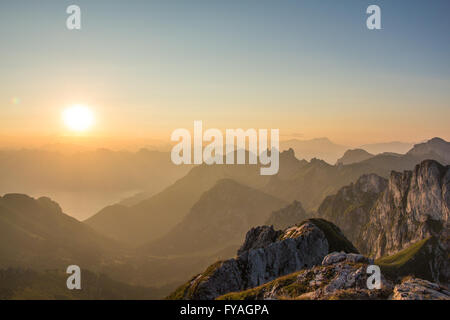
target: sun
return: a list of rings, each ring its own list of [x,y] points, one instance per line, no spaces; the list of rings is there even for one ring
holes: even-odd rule
[[[80,132],[86,131],[91,128],[94,123],[94,117],[93,113],[87,106],[81,105],[74,105],[64,110],[62,116],[64,123],[70,130]]]

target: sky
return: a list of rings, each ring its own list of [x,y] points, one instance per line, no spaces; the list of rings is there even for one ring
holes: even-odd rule
[[[0,8],[0,136],[19,144],[39,138],[68,136],[72,134],[61,120],[61,114],[69,105],[82,104],[89,106],[95,114],[95,124],[82,138],[89,140],[101,137],[128,141],[134,139],[154,139],[169,140],[171,132],[178,128],[193,129],[193,120],[202,120],[204,128],[279,128],[282,139],[327,137],[335,142],[347,145],[392,141],[419,142],[437,135],[450,141],[450,18],[450,1],[312,0],[230,0],[154,1],[76,0],[9,1],[1,0]],[[366,9],[372,3],[381,7],[382,30],[368,30],[366,26]],[[66,8],[72,4],[80,5],[82,30],[66,29]]]

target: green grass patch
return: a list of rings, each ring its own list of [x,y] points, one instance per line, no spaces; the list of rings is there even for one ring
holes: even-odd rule
[[[380,258],[375,261],[375,264],[379,265],[383,274],[393,279],[398,279],[410,275],[432,281],[434,281],[432,271],[430,268],[430,263],[434,258],[434,254],[435,248],[438,244],[438,240],[434,237],[430,237],[417,242],[395,254],[390,256]]]
[[[431,238],[427,238],[417,242],[412,245],[406,249],[402,250],[395,254],[390,256],[380,258],[380,259],[376,260],[376,263],[381,266],[388,267],[399,267],[410,261],[410,259],[416,255],[419,251]]]

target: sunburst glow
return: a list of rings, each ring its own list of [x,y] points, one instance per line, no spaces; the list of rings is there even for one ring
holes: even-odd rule
[[[85,131],[92,127],[94,121],[94,117],[93,113],[87,106],[81,105],[74,105],[64,110],[62,115],[64,123],[69,129],[75,131],[80,132]]]

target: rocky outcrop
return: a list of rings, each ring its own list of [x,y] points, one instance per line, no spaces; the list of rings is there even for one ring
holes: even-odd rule
[[[426,280],[414,278],[407,278],[402,281],[402,283],[395,286],[392,296],[392,300],[450,300],[450,293],[446,287],[443,287],[435,283],[430,282]]]
[[[329,196],[325,199],[319,208],[317,214],[320,217],[330,221],[337,225],[347,237],[360,251],[365,240],[362,236],[362,227],[369,223],[370,211],[382,192],[387,188],[387,180],[375,174],[368,174],[360,177],[356,182],[342,188],[335,195]]]
[[[392,292],[393,284],[381,275],[381,287],[378,289],[369,289],[367,285],[369,274],[366,267],[374,262],[359,254],[350,254],[334,252],[326,256],[323,260],[322,264],[317,266],[294,273],[284,277],[279,278],[264,285],[248,290],[242,292],[232,293],[220,297],[220,299],[231,299],[229,300],[243,299],[247,300],[252,299],[258,300],[263,299],[305,299],[309,300],[336,299],[386,299]]]
[[[311,217],[304,209],[302,205],[299,201],[295,201],[287,206],[279,210],[273,212],[270,216],[265,223],[265,225],[273,225],[275,229],[282,230],[290,226],[294,225]]]
[[[243,246],[239,249],[237,258],[217,263],[211,266],[203,273],[193,278],[170,295],[167,299],[213,299],[228,292],[239,291],[255,287],[284,275],[320,264],[325,256],[330,252],[330,248],[351,252],[357,251],[342,234],[338,228],[325,220],[311,219],[297,226],[291,227],[283,231],[276,231],[271,227],[266,226],[254,228],[248,232]]]
[[[355,163],[363,161],[372,158],[374,155],[362,149],[354,149],[350,150],[347,150],[342,157],[337,160],[336,164],[339,165],[346,165]]]
[[[242,246],[238,249],[237,255],[239,256],[251,250],[263,248],[277,241],[277,240],[283,233],[283,231],[276,230],[275,231],[273,227],[263,226],[253,228],[248,232],[247,232],[245,240]]]
[[[371,259],[359,254],[350,254],[334,252],[324,258],[321,265],[300,271],[274,280],[258,287],[243,291],[230,293],[218,298],[225,300],[271,300],[288,299],[311,300],[366,300],[381,299],[404,300],[450,300],[450,293],[446,287],[423,279],[409,277],[404,278],[401,282],[396,285],[382,273],[380,280],[380,288],[373,288],[369,289],[367,284],[371,273],[367,272],[369,265],[374,264]]]
[[[450,212],[450,166],[443,166],[432,160],[427,160],[416,166],[413,171],[406,171],[402,173],[392,172],[389,181],[387,189],[375,204],[370,213],[370,217],[362,232],[363,241],[361,248],[362,252],[368,253],[372,256],[379,257],[395,253],[418,241],[433,236],[441,239],[442,233],[448,232],[448,219]]]

